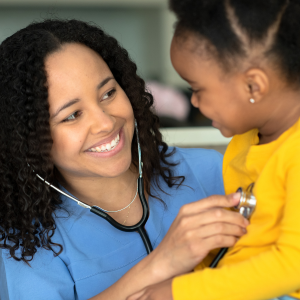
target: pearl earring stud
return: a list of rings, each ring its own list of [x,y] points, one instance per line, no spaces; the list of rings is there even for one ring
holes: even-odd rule
[[[250,103],[253,103],[251,104],[255,103],[255,99],[251,98],[250,101]]]

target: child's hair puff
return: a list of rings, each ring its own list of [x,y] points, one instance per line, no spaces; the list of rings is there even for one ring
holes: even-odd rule
[[[295,84],[298,88],[300,84],[300,0],[294,0],[180,0],[170,0],[170,8],[177,14],[178,21],[176,25],[176,36],[184,35],[186,31],[195,33],[201,39],[209,43],[214,49],[213,53],[224,68],[228,71],[237,63],[240,58],[249,58],[253,64],[258,64],[261,58],[268,58],[290,84]]]

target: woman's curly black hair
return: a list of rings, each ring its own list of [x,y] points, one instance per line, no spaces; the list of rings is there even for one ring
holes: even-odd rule
[[[47,20],[43,22],[31,24],[5,40],[0,47],[0,200],[0,248],[8,249],[12,258],[24,261],[28,263],[33,257],[39,247],[51,250],[57,255],[62,249],[61,244],[59,252],[55,252],[53,248],[56,244],[51,241],[56,228],[54,216],[56,210],[61,207],[61,200],[58,193],[37,178],[33,170],[44,177],[46,181],[56,184],[55,169],[50,156],[52,141],[49,124],[49,111],[47,81],[47,76],[44,64],[46,57],[52,53],[61,49],[62,45],[68,43],[80,43],[92,49],[100,55],[107,64],[119,84],[130,99],[139,129],[140,141],[143,158],[143,170],[146,192],[150,195],[150,181],[159,188],[158,177],[162,177],[169,187],[182,184],[184,176],[174,176],[172,169],[173,164],[166,160],[173,152],[168,151],[168,145],[163,142],[159,127],[158,117],[150,110],[153,103],[153,97],[145,88],[145,83],[137,74],[136,65],[130,59],[126,50],[122,48],[114,38],[106,34],[99,28],[77,20]],[[136,167],[138,162],[137,141],[134,134],[132,145],[132,159]]]
[[[238,66],[238,59],[251,58],[254,49],[258,46],[259,48],[260,57],[253,59],[254,64],[262,59],[269,59],[287,82],[299,88],[300,84],[300,0],[169,0],[170,8],[176,15],[178,19],[175,35],[184,37],[186,32],[192,32],[200,38],[198,39],[209,43],[208,46],[213,46],[213,52],[225,70],[232,70],[234,66]]]

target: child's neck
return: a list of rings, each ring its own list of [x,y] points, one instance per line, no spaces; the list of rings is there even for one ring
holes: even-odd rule
[[[277,94],[277,97],[270,97],[269,104],[269,111],[265,111],[267,116],[263,125],[259,127],[259,144],[264,144],[269,143],[277,139],[282,134],[291,127],[295,124],[300,117],[300,95],[299,91],[294,91],[286,92],[285,93]]]

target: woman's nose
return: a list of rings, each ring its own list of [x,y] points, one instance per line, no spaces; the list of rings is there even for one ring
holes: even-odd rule
[[[114,128],[115,123],[115,119],[111,114],[100,107],[97,107],[97,109],[94,109],[91,114],[90,118],[91,126],[90,124],[90,129],[92,134],[97,134],[102,132],[104,133],[111,132]]]

